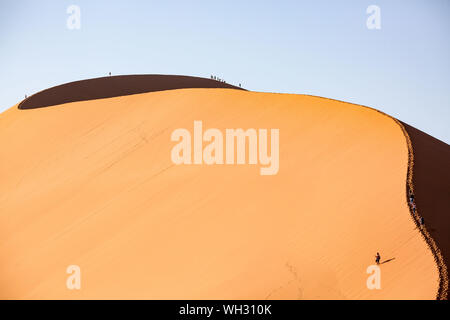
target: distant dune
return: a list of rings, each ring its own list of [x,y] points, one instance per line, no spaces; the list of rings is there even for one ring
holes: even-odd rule
[[[18,105],[19,109],[30,109],[57,105],[65,103],[98,99],[115,97],[150,92],[186,88],[223,88],[242,89],[240,88],[217,80],[196,77],[184,76],[150,75],[122,75],[97,78],[72,82],[53,87],[39,92],[27,98]]]
[[[106,85],[115,77],[83,81],[44,90],[0,115],[0,298],[7,299],[347,299],[429,299],[444,298],[446,275],[429,242],[435,243],[446,267],[449,255],[449,146],[376,110],[339,101],[302,95],[262,93],[218,87],[226,84],[207,79],[195,80],[182,88],[178,77],[160,76],[152,78],[157,82],[144,85],[130,85],[124,75],[117,86]],[[279,173],[262,177],[256,165],[175,165],[171,160],[171,133],[178,128],[193,130],[194,120],[201,120],[205,129],[216,128],[224,132],[228,128],[278,128],[280,133]],[[381,290],[368,290],[366,267],[373,265],[376,252],[381,252]],[[425,218],[426,228],[422,232],[410,212],[406,199],[408,186],[414,189],[419,214]],[[69,290],[66,286],[68,265],[78,265],[81,269],[81,290]]]

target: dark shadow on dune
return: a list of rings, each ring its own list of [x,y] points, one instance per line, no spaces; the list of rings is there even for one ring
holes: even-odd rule
[[[424,216],[425,225],[428,230],[433,232],[433,238],[441,252],[446,266],[449,267],[450,259],[450,146],[447,144],[407,124],[402,123],[410,137],[413,149],[414,158],[413,171],[413,181],[416,205],[420,216]]]
[[[29,97],[21,102],[18,107],[20,109],[31,109],[57,105],[65,103],[122,96],[149,92],[188,88],[213,88],[244,89],[222,82],[210,79],[196,77],[172,75],[123,75],[119,76],[111,76],[84,80],[72,82],[53,87],[39,92]]]
[[[380,264],[384,264],[389,262],[395,260],[395,256],[394,258],[391,258],[384,261],[380,262]]]

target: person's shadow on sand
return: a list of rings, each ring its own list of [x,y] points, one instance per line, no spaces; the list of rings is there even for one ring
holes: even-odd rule
[[[381,262],[380,264],[384,264],[389,262],[396,259],[394,258],[396,257],[389,259]]]

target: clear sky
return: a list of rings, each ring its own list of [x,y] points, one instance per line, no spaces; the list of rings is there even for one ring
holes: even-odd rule
[[[374,107],[398,118],[450,144],[450,0],[389,0],[241,1],[146,1],[138,0],[116,1],[88,0],[1,0],[0,8],[0,113],[29,95],[46,88],[71,81],[114,74],[178,74],[208,77],[212,74],[220,77],[233,84],[242,83],[243,87],[256,91],[312,94]],[[368,16],[366,10],[369,5],[377,5],[380,9],[380,29],[367,29],[366,22]],[[78,5],[81,11],[80,28],[72,30],[67,27],[69,5]]]

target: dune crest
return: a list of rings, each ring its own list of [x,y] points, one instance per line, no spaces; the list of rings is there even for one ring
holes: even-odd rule
[[[178,89],[187,88],[225,88],[243,90],[243,88],[238,87],[216,80],[190,76],[172,75],[141,74],[143,75],[123,75],[103,77],[84,80],[75,81],[52,87],[36,93],[19,103],[19,109],[32,109],[53,106],[65,103],[107,98],[136,94],[150,92]]]
[[[449,288],[448,281],[448,269],[450,253],[450,242],[449,238],[450,230],[450,223],[449,216],[445,214],[450,206],[450,168],[448,165],[450,162],[450,146],[402,122],[396,120],[402,128],[408,144],[409,156],[407,185],[416,194],[417,214],[411,215],[418,228],[420,224],[420,217],[424,217],[426,222],[423,228],[419,228],[426,242],[433,254],[439,273],[439,287],[436,296],[436,300],[447,300]]]

